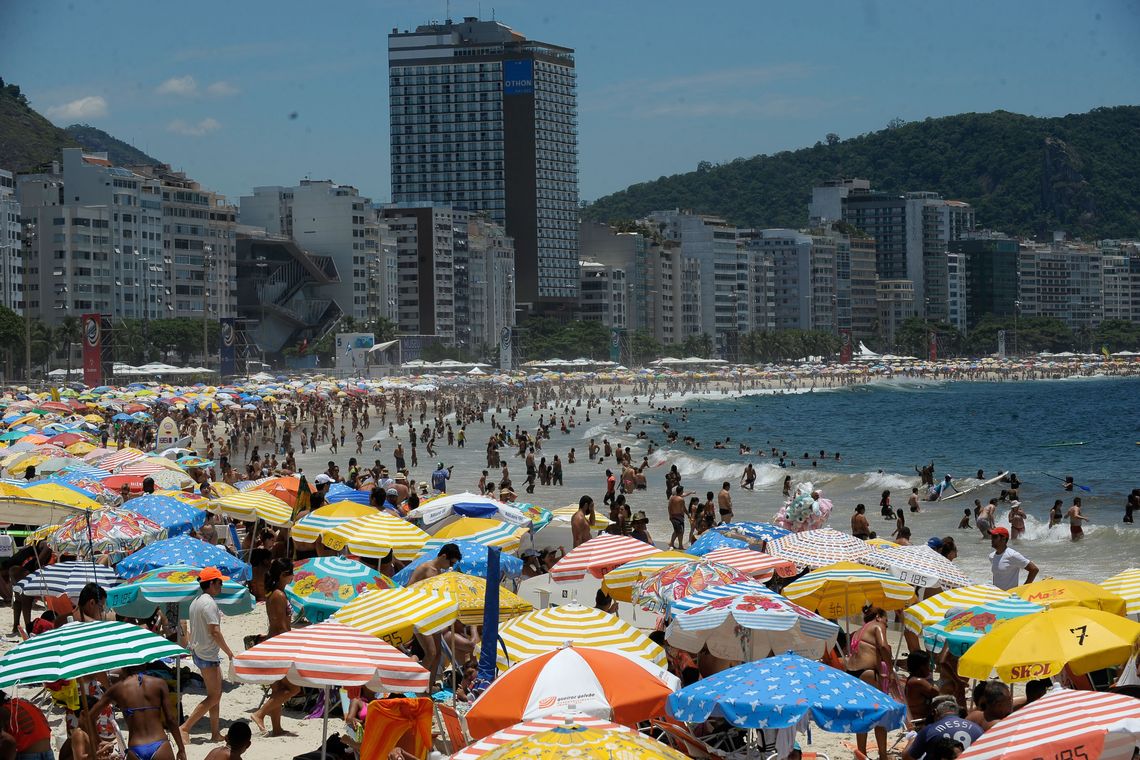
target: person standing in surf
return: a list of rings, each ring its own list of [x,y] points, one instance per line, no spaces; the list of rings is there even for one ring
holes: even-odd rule
[[[1083,527],[1081,523],[1090,519],[1081,513],[1081,497],[1074,497],[1073,502],[1066,515],[1070,522],[1070,528],[1071,540],[1075,542],[1083,539],[1084,535]]]
[[[1057,499],[1050,510],[1049,529],[1061,523],[1062,518],[1063,500]]]

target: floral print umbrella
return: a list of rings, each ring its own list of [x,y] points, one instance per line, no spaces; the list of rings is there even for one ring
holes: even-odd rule
[[[321,622],[352,600],[369,590],[398,588],[400,585],[387,576],[355,560],[335,556],[310,559],[298,565],[295,569],[293,582],[286,587],[285,591],[291,601],[301,607],[304,615],[311,622]]]
[[[749,575],[729,566],[703,560],[672,565],[635,584],[631,596],[633,604],[652,611],[666,611],[673,602],[715,586],[751,581]]]
[[[48,539],[49,546],[58,553],[85,556],[94,553],[126,554],[136,551],[149,543],[166,537],[166,530],[160,525],[127,509],[112,507],[106,507],[68,518]]]

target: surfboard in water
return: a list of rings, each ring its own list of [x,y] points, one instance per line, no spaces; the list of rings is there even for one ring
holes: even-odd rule
[[[1076,441],[1074,442],[1062,442],[1042,445],[1041,447],[1047,448],[1062,447],[1069,447],[1086,445],[1087,441]]]
[[[940,498],[939,502],[949,501],[968,494],[972,492],[998,482],[1008,474],[1004,471],[1000,471],[998,475],[971,487]]]

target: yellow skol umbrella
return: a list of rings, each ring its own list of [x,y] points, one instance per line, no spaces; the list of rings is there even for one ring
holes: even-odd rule
[[[415,558],[429,538],[428,534],[406,521],[388,514],[376,512],[353,520],[323,533],[321,539],[326,546],[338,551],[347,547],[350,552],[359,556],[378,558],[384,557],[391,551],[400,561],[409,561]]]
[[[484,578],[456,572],[447,572],[413,583],[407,588],[441,595],[457,601],[459,620],[468,625],[479,625],[483,623],[484,605],[487,583]],[[533,605],[504,588],[499,588],[499,618],[501,622],[532,611]]]
[[[996,626],[962,655],[958,665],[958,673],[965,678],[988,679],[995,670],[1000,680],[1011,683],[1054,677],[1067,665],[1077,675],[1119,664],[1127,660],[1140,638],[1140,624],[1113,613],[1076,606],[1049,609],[1041,613],[1013,619]]]
[[[601,588],[617,600],[630,602],[633,586],[664,568],[674,564],[699,561],[700,557],[677,551],[663,551],[624,564],[605,574]]]
[[[865,606],[872,605],[888,610],[900,609],[909,605],[915,598],[914,589],[908,584],[881,570],[857,563],[839,562],[808,573],[783,589],[783,594],[801,606],[817,612],[827,618],[834,619],[860,615]]]
[[[1140,616],[1140,568],[1131,568],[1103,581],[1100,585],[1104,588],[1125,599],[1126,603],[1126,614],[1135,617]]]
[[[616,758],[636,758],[640,760],[686,760],[685,755],[658,741],[635,732],[621,732],[590,728],[574,723],[568,724],[517,739],[481,755],[479,760],[561,760],[568,757],[577,760],[612,760]]]
[[[1015,587],[1011,592],[1032,603],[1051,608],[1075,606],[1097,609],[1120,615],[1126,614],[1126,602],[1124,598],[1099,585],[1083,581],[1066,579],[1049,579]]]
[[[429,635],[443,630],[452,624],[458,616],[458,604],[455,599],[428,592],[405,588],[371,590],[348,603],[334,614],[334,618],[384,640],[396,647],[411,643],[415,632]]]

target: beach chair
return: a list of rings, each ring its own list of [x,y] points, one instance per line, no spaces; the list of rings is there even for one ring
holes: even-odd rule
[[[462,718],[452,705],[444,703],[434,703],[437,719],[441,728],[441,733],[448,754],[454,754],[468,745],[471,741]]]
[[[656,718],[650,720],[650,726],[660,732],[664,736],[662,741],[688,757],[698,760],[722,760],[727,757],[727,753],[721,750],[710,746],[696,736],[683,724],[667,718]]]

